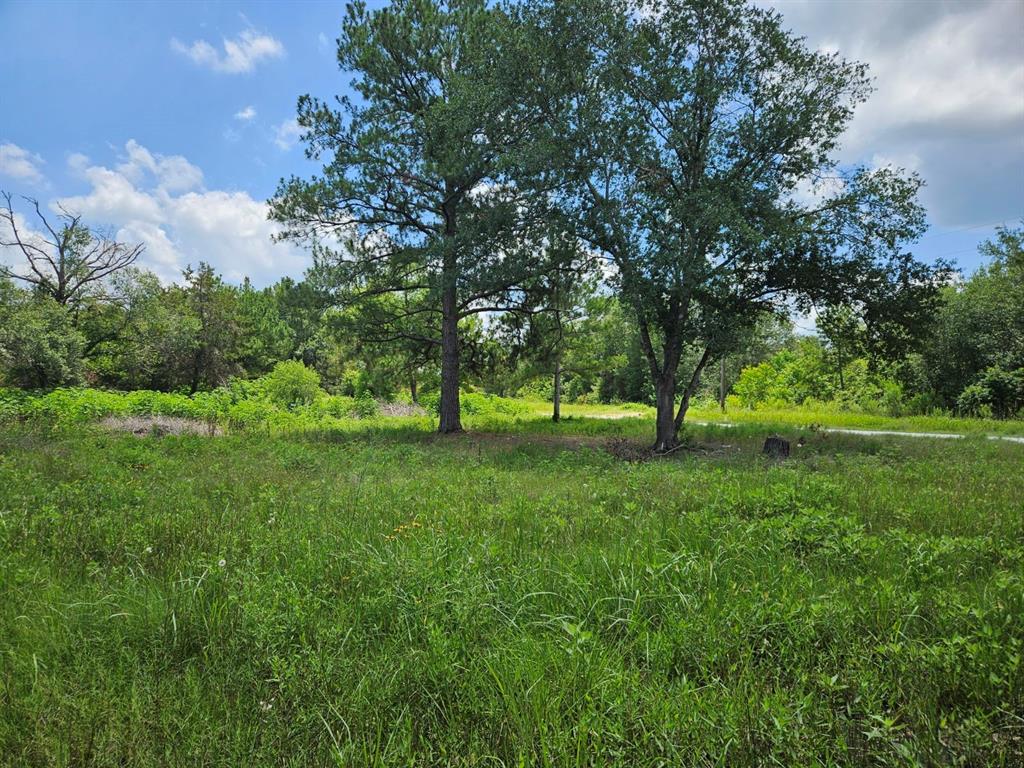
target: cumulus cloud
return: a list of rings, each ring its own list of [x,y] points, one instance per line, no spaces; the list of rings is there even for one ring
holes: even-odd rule
[[[0,147],[0,176],[5,176],[20,181],[39,186],[45,182],[45,178],[39,166],[45,163],[40,156],[12,143],[2,143]]]
[[[170,192],[181,192],[201,186],[203,182],[203,172],[181,155],[165,156],[151,153],[132,139],[126,143],[127,161],[118,165],[117,171],[134,183],[139,183],[147,173],[152,175],[160,189]]]
[[[218,72],[234,74],[251,72],[260,60],[280,58],[286,53],[283,44],[272,36],[258,33],[254,30],[247,29],[234,39],[226,39],[222,41],[223,51],[220,51],[204,39],[194,41],[191,45],[186,45],[176,38],[172,38],[170,42],[172,50],[188,58],[198,65],[207,67]]]
[[[239,121],[246,122],[253,120],[256,116],[257,112],[253,106],[249,105],[234,114],[234,118]]]
[[[807,37],[809,44],[869,64],[876,91],[859,109],[845,139],[842,159],[847,162],[892,163],[919,171],[928,184],[921,196],[936,224],[957,227],[1020,217],[1024,212],[1024,65],[1020,37],[1024,24],[1024,4],[1002,0],[968,3],[938,0],[926,3],[896,3],[885,0],[864,0],[854,3],[825,3],[814,0],[767,0],[761,4],[776,8],[794,31]]]
[[[161,156],[132,141],[125,145],[125,157],[113,167],[92,163],[82,155],[73,155],[68,166],[91,187],[86,194],[59,199],[59,204],[82,215],[87,222],[112,228],[118,239],[147,244],[142,264],[166,281],[177,281],[186,265],[208,261],[228,279],[236,282],[249,275],[256,284],[269,284],[283,275],[299,276],[306,265],[304,255],[291,244],[274,243],[271,239],[279,228],[267,219],[267,204],[241,191],[210,190],[203,187],[201,170],[180,156]]]
[[[295,118],[284,121],[275,128],[275,133],[274,142],[282,151],[288,151],[297,143],[302,131],[302,130]]]

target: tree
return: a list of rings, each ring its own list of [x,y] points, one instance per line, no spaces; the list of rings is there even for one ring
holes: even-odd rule
[[[575,242],[566,238],[555,246],[566,250],[562,254],[554,255],[553,260],[559,267],[544,272],[532,281],[528,292],[532,302],[532,311],[526,314],[509,313],[502,320],[505,340],[512,353],[512,362],[532,377],[542,374],[550,375],[552,384],[552,421],[560,421],[564,377],[576,375],[584,376],[595,372],[604,364],[590,356],[578,354],[580,347],[592,346],[596,340],[591,337],[593,328],[587,321],[588,302],[594,295],[599,277],[594,260],[578,252]]]
[[[232,375],[238,372],[237,351],[239,336],[236,308],[237,300],[234,289],[224,283],[222,279],[209,264],[201,262],[196,269],[189,267],[184,271],[185,285],[182,295],[185,310],[197,320],[196,339],[189,364],[188,386],[191,394],[202,388],[213,388],[222,384]]]
[[[959,286],[951,285],[945,289],[943,303],[938,312],[934,330],[921,353],[926,379],[943,406],[951,407],[965,388],[974,383],[989,369],[996,368],[1008,372],[1024,367],[1024,225],[1016,227],[1000,227],[994,238],[982,244],[979,251],[991,261]]]
[[[557,97],[553,88],[543,88],[535,73],[543,70],[528,20],[514,7],[477,0],[396,0],[388,8],[370,12],[361,1],[348,4],[337,49],[340,68],[356,73],[352,84],[360,99],[339,98],[337,108],[306,95],[298,100],[298,118],[310,158],[326,160],[321,176],[283,181],[271,203],[271,215],[286,226],[282,237],[311,243],[317,264],[341,288],[336,299],[347,304],[391,293],[408,296],[399,315],[381,318],[377,337],[383,341],[409,337],[408,320],[427,333],[418,340],[439,347],[441,355],[440,433],[459,431],[460,321],[476,314],[503,310],[520,304],[522,282],[540,270],[537,223],[543,221],[544,194],[530,194],[515,183],[518,168],[534,156],[539,133],[547,124],[548,103]]]
[[[887,169],[840,169],[831,155],[856,106],[870,91],[865,67],[828,53],[809,50],[801,39],[786,31],[778,14],[737,0],[580,0],[559,5],[575,22],[564,27],[588,41],[589,54],[578,62],[578,92],[562,111],[567,203],[577,212],[580,235],[614,265],[616,291],[637,317],[642,347],[656,391],[657,427],[654,451],[673,451],[692,396],[708,364],[734,349],[761,315],[823,303],[857,304],[872,321],[896,323],[935,294],[933,271],[902,250],[923,229],[923,211],[915,200],[920,181]],[[680,377],[681,364],[689,353],[693,362]]]
[[[845,389],[844,368],[852,360],[866,354],[865,329],[861,321],[850,307],[840,305],[828,308],[817,316],[816,327],[826,343],[826,351],[835,371],[839,389]]]
[[[432,338],[433,329],[428,318],[410,311],[411,307],[422,306],[423,298],[414,292],[384,294],[367,298],[326,314],[325,331],[333,336],[336,343],[344,346],[348,358],[362,361],[364,375],[355,395],[369,388],[375,396],[390,394],[396,390],[399,381],[407,384],[412,402],[418,402],[418,386],[424,369],[435,364],[438,349]]]
[[[16,289],[8,279],[0,277],[0,382],[23,387],[40,388],[79,383],[81,376],[83,337],[73,326],[67,310],[48,296],[33,295]]]
[[[294,345],[294,335],[292,329],[281,316],[278,303],[272,290],[256,291],[246,277],[236,294],[235,314],[238,327],[237,347],[233,356],[236,361],[248,375],[261,375],[271,370],[277,362],[289,359]]]
[[[291,332],[292,346],[286,357],[302,360],[307,366],[315,366],[319,363],[317,341],[317,335],[323,325],[323,314],[328,304],[327,292],[309,280],[297,281],[285,276],[269,289],[273,297],[280,317],[288,326]]]
[[[42,212],[36,199],[24,198],[32,207],[45,232],[24,232],[20,227],[12,203],[12,194],[0,191],[6,205],[0,211],[0,223],[8,232],[0,232],[0,246],[17,251],[25,262],[23,271],[0,265],[0,275],[24,282],[50,297],[61,306],[75,305],[88,291],[101,287],[104,280],[134,263],[144,250],[144,245],[120,243],[91,229],[82,222],[80,217],[60,208],[59,223],[52,224]]]

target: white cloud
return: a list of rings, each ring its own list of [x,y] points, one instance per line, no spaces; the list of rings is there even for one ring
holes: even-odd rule
[[[295,118],[284,121],[275,128],[275,133],[274,142],[281,150],[288,151],[297,143],[302,130]]]
[[[250,105],[235,113],[234,118],[239,121],[246,122],[253,120],[256,117],[257,113],[254,107]]]
[[[117,167],[118,172],[134,183],[139,183],[147,173],[152,175],[160,188],[169,192],[183,192],[202,185],[203,177],[201,169],[190,163],[182,156],[166,156],[153,154],[133,140],[129,140],[126,146],[128,160]]]
[[[26,208],[30,211],[28,218],[16,207],[24,201],[14,197],[11,206],[15,208],[13,227],[6,219],[0,222],[0,239],[13,241],[15,230],[21,241],[27,244],[34,245],[45,250],[48,246],[47,236],[38,230],[44,227],[30,208]],[[24,273],[24,269],[27,265],[19,248],[15,246],[11,246],[4,248],[0,248],[0,263],[13,267],[18,271]]]
[[[172,50],[185,56],[198,65],[207,67],[215,71],[232,74],[251,72],[257,63],[264,59],[282,58],[285,53],[284,45],[272,36],[258,33],[251,28],[242,32],[238,38],[232,40],[226,39],[222,40],[223,54],[206,40],[200,39],[187,46],[176,38],[172,38],[170,42]]]
[[[180,156],[166,157],[151,152],[132,140],[125,147],[127,158],[113,168],[91,163],[81,155],[72,156],[68,165],[91,186],[86,194],[56,201],[68,209],[80,213],[89,224],[110,227],[121,240],[146,243],[146,250],[141,263],[166,281],[180,280],[182,269],[201,260],[210,263],[232,282],[248,276],[257,284],[267,284],[285,275],[299,276],[306,265],[305,255],[294,246],[270,241],[279,228],[267,219],[267,205],[244,192],[204,189],[201,170]]]
[[[951,132],[981,135],[994,130],[1001,130],[1024,119],[1024,56],[1007,57],[999,42],[1008,34],[1019,34],[1024,22],[1020,4],[996,2],[966,6],[944,15],[938,14],[932,22],[911,30],[902,45],[878,46],[874,41],[863,38],[839,49],[846,55],[868,61],[876,81],[876,92],[859,111],[853,125],[852,144],[868,142],[879,136],[909,128],[916,132],[940,127]]]
[[[964,226],[1024,215],[1024,51],[1020,43],[1024,20],[1024,4],[1010,0],[903,2],[872,0],[840,3],[815,0],[759,0],[781,12],[786,25],[808,38],[809,45],[867,63],[876,89],[867,102],[859,107],[843,143],[842,161],[878,165],[887,161],[919,171],[927,184],[921,195],[933,221],[942,226]]]
[[[2,143],[0,147],[0,175],[5,176],[39,186],[45,182],[45,178],[38,166],[45,163],[40,156],[12,143]]]

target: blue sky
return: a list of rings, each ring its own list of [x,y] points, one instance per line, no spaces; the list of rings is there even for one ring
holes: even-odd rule
[[[263,3],[133,3],[35,2],[0,0],[0,67],[6,76],[0,101],[0,189],[33,196],[50,205],[59,200],[126,239],[146,240],[145,264],[165,279],[175,279],[184,265],[207,259],[233,281],[247,274],[262,286],[285,274],[300,276],[307,263],[306,254],[293,246],[272,245],[264,205],[282,176],[313,171],[297,144],[293,123],[296,98],[304,92],[327,97],[346,90],[349,76],[337,70],[333,47],[344,6],[337,2]],[[877,79],[878,93],[857,116],[842,154],[844,162],[892,163],[917,169],[929,183],[923,198],[934,226],[916,249],[922,257],[951,257],[969,271],[979,262],[973,250],[1000,223],[1014,224],[1024,216],[1024,7],[1015,0],[980,2],[914,2],[762,0],[780,10],[790,25],[814,44],[869,62]]]

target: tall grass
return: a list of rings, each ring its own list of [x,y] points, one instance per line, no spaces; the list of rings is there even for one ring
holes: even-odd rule
[[[87,426],[41,430],[31,423],[0,428],[0,762],[11,765],[551,765],[1020,765],[1024,615],[1024,474],[1021,447],[968,439],[956,445],[814,434],[788,463],[770,463],[757,456],[763,430],[694,428],[695,451],[647,463],[621,462],[602,448],[605,437],[642,435],[643,421],[570,421],[557,429],[544,421],[478,416],[475,434],[437,438],[429,420],[365,420],[314,432],[139,438],[99,432]]]

